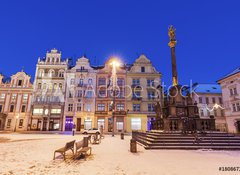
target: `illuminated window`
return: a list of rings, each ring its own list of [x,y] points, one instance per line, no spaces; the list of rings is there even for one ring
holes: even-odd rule
[[[131,121],[131,129],[134,130],[141,130],[141,118],[132,118]]]
[[[101,103],[99,103],[97,107],[98,111],[105,111],[105,104]]]
[[[28,98],[28,94],[23,94],[23,100],[27,100]]]
[[[33,114],[43,114],[43,109],[41,108],[37,108],[33,109]]]
[[[61,109],[51,109],[51,114],[60,114],[61,113]]]

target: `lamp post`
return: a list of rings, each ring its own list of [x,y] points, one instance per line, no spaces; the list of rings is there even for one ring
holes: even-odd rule
[[[114,60],[111,62],[112,68],[112,78],[111,76],[112,80],[113,96],[112,112],[112,137],[114,137],[114,126],[115,110],[115,102],[116,98],[115,100],[116,93],[117,81],[116,68],[119,67],[119,62],[118,62]]]
[[[17,123],[18,121],[19,115],[20,114],[16,115],[16,121],[15,125],[14,132],[16,132]]]

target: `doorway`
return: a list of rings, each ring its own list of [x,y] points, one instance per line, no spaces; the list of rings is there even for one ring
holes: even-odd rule
[[[77,126],[76,131],[81,131],[81,118],[77,118]]]
[[[68,117],[66,117],[65,126],[65,131],[72,131],[73,127],[73,117],[66,116]]]

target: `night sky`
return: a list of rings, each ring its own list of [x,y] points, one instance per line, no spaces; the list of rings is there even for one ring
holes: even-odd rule
[[[24,67],[25,72],[31,75],[33,80],[37,58],[45,56],[46,51],[54,47],[62,51],[63,58],[70,57],[74,59],[85,54],[91,61],[92,65],[103,64],[106,59],[112,55],[119,56],[126,63],[132,63],[140,54],[144,53],[151,60],[158,71],[162,72],[164,81],[169,84],[171,81],[171,67],[170,50],[168,46],[168,37],[167,30],[169,25],[172,24],[177,28],[176,35],[177,42],[176,51],[177,62],[180,84],[186,84],[192,78],[194,82],[205,83],[214,83],[224,75],[230,72],[240,65],[240,59],[239,55],[240,45],[240,0],[205,0],[197,1],[191,0],[187,1],[173,0],[168,1],[154,0],[111,0],[107,1],[103,0],[68,0],[64,1],[56,0],[1,0],[0,5],[0,72],[7,76],[10,76]]]

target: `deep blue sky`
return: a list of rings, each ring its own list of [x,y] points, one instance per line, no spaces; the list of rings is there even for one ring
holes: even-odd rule
[[[63,58],[70,57],[79,57],[85,53],[93,64],[102,64],[111,55],[118,55],[126,62],[131,63],[142,53],[146,54],[152,61],[158,70],[163,73],[163,80],[169,83],[171,80],[171,72],[170,51],[168,45],[167,27],[172,23],[177,29],[177,42],[176,52],[178,67],[179,79],[182,84],[187,83],[191,78],[194,82],[207,83],[212,83],[240,65],[240,59],[239,55],[240,47],[240,0],[205,0],[197,1],[191,0],[187,1],[173,0],[168,1],[154,0],[107,0],[68,0],[64,1],[56,0],[0,0],[0,72],[9,76],[20,70],[23,65],[26,72],[34,77],[37,58],[45,56],[46,51],[54,47],[62,51]]]

